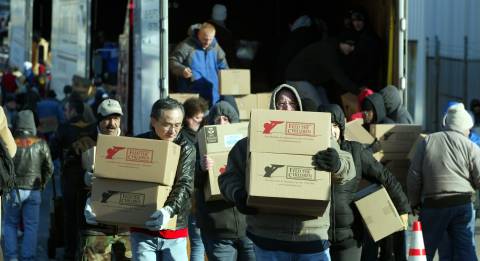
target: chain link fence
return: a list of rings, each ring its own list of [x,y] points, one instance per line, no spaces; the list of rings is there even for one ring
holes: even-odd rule
[[[428,132],[433,132],[441,129],[443,115],[445,111],[448,101],[456,101],[463,102],[468,110],[469,109],[471,100],[475,98],[480,98],[480,59],[471,59],[468,57],[469,51],[469,44],[468,37],[465,37],[463,50],[464,54],[464,58],[453,58],[440,55],[442,44],[436,36],[434,39],[427,38],[426,77],[426,127]]]

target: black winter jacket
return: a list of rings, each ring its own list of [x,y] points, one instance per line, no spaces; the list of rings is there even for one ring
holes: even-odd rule
[[[394,123],[394,121],[387,116],[387,112],[386,112],[384,100],[381,94],[377,93],[375,93],[371,95],[366,97],[364,103],[370,103],[373,107],[375,111],[375,117],[374,122],[371,123],[373,124],[387,124]]]
[[[177,215],[177,225],[176,230],[188,227],[188,218],[191,206],[191,199],[193,192],[193,188],[196,154],[196,150],[192,144],[180,133],[174,141],[178,145],[181,147],[179,162],[177,167],[176,176],[172,189],[164,205],[172,208],[172,216]],[[139,135],[136,137],[150,139],[160,139],[153,130]]]
[[[238,239],[246,236],[246,222],[245,215],[239,212],[234,203],[223,200],[219,200],[206,202],[204,194],[205,176],[209,174],[201,170],[197,170],[196,179],[201,180],[200,182],[195,182],[196,188],[196,210],[197,225],[201,230],[203,235],[209,238],[216,239]]]
[[[183,127],[181,131],[181,135],[193,145],[195,145],[197,142],[197,136],[198,132],[191,129],[185,126],[186,127]]]
[[[410,114],[402,104],[402,99],[400,95],[400,91],[394,86],[390,85],[379,91],[384,100],[386,112],[387,117],[391,118],[395,123],[406,124],[414,124],[413,120]]]
[[[14,159],[13,157],[15,168],[15,181],[18,189],[36,190],[43,189],[53,173],[53,166],[49,148],[45,141],[35,136],[30,132],[27,131],[15,132],[15,141],[17,145],[17,149]]]
[[[205,201],[204,191],[205,183],[208,177],[208,172],[201,170],[199,162],[202,155],[198,155],[197,159],[195,179],[196,212],[197,223],[203,234],[209,238],[218,239],[238,239],[246,236],[246,216],[239,212],[234,203],[223,200],[209,201],[210,202]],[[221,101],[211,108],[209,118],[209,123],[214,124],[215,117],[222,115],[227,116],[231,123],[238,123],[239,119],[238,114],[235,110],[228,102]]]
[[[334,184],[333,191],[333,197],[332,210],[333,215],[331,227],[333,230],[331,234],[332,248],[347,248],[356,243],[359,244],[363,236],[362,232],[363,224],[354,204],[354,200],[359,182],[363,178],[373,183],[377,183],[383,185],[391,198],[396,208],[400,215],[411,211],[407,197],[403,191],[400,184],[389,170],[374,158],[372,153],[360,143],[352,141],[341,141],[341,149],[351,153],[354,161],[357,174],[354,179],[342,185],[338,184]]]
[[[89,124],[81,117],[76,117],[71,120],[59,126],[56,133],[51,142],[52,154],[52,159],[60,158],[62,162],[64,171],[63,175],[74,175],[79,171],[83,172],[81,165],[81,153],[95,146],[97,135],[97,128],[95,124]],[[72,174],[68,171],[64,170],[72,170]]]
[[[349,248],[356,244],[359,245],[363,237],[363,225],[359,214],[354,205],[354,200],[358,185],[362,178],[374,183],[382,184],[391,198],[399,214],[409,213],[411,209],[407,197],[403,191],[401,185],[391,173],[380,163],[374,158],[372,152],[361,144],[357,142],[344,140],[343,135],[345,128],[345,116],[340,106],[333,104],[319,106],[319,111],[332,113],[332,122],[338,124],[340,131],[340,146],[341,150],[351,153],[355,165],[356,177],[344,184],[333,184],[332,191],[332,209],[331,214],[332,218],[329,236],[332,243],[332,249],[344,249]]]
[[[322,33],[313,26],[307,27],[302,27],[295,30],[291,32],[286,36],[284,41],[281,45],[277,56],[277,60],[274,66],[275,70],[274,75],[275,84],[281,84],[286,81],[285,76],[286,69],[288,65],[295,56],[305,47],[322,39]]]
[[[287,67],[286,72],[286,80],[291,81],[307,81],[314,85],[326,85],[332,80],[337,84],[345,91],[349,91],[353,93],[359,93],[359,85],[351,80],[343,69],[340,62],[340,52],[338,49],[338,41],[331,38],[314,43],[306,47],[295,56]]]
[[[378,79],[380,65],[383,59],[384,53],[381,43],[381,41],[374,31],[369,28],[366,28],[360,32],[356,32],[358,37],[355,45],[355,49],[351,56],[355,62],[354,66],[355,70],[353,72],[352,79],[362,86],[367,86],[375,91],[378,91],[379,82]]]

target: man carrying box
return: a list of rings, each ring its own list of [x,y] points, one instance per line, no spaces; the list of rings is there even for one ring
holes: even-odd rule
[[[179,78],[176,91],[188,93],[199,93],[201,97],[208,101],[210,105],[214,104],[220,99],[218,71],[222,69],[228,69],[228,65],[225,57],[225,53],[215,39],[215,28],[212,24],[206,23],[202,23],[199,29],[195,29],[191,36],[180,43],[175,49],[169,59],[169,66],[173,75]]]
[[[113,226],[101,224],[97,224],[90,202],[90,198],[88,198],[86,204],[84,213],[86,221],[89,225],[81,232],[80,250],[81,260],[93,260],[104,259],[109,260],[113,251],[113,256],[115,256],[115,260],[122,260],[126,258],[131,258],[131,250],[128,230],[120,232],[118,226]],[[123,114],[122,109],[118,101],[111,99],[106,99],[101,103],[97,109],[98,127],[99,133],[104,135],[121,136],[121,117]],[[86,171],[84,177],[84,182],[87,188],[91,188],[93,175],[95,151],[95,146],[82,153],[82,163],[83,167]]]
[[[332,132],[342,149],[351,152],[355,163],[356,173],[356,177],[350,181],[344,184],[335,184],[333,191],[334,205],[335,207],[332,216],[335,221],[335,225],[331,228],[332,232],[332,243],[331,252],[333,259],[341,261],[359,260],[363,254],[367,260],[377,259],[378,249],[373,247],[375,252],[368,251],[362,254],[362,242],[365,236],[361,233],[363,225],[355,214],[353,207],[353,201],[359,183],[362,178],[383,185],[386,189],[394,204],[406,228],[408,224],[408,215],[410,208],[407,197],[403,191],[401,186],[392,173],[373,157],[373,153],[358,142],[345,140],[344,136],[345,130],[345,116],[340,106],[335,104],[329,105],[321,105],[318,110],[320,112],[329,112],[332,116]],[[369,254],[374,256],[367,256]]]
[[[137,136],[140,138],[164,140],[174,142],[181,147],[180,156],[177,168],[175,180],[170,193],[163,208],[153,213],[150,220],[144,224],[149,229],[137,228],[130,228],[133,259],[138,261],[157,260],[188,260],[187,253],[188,217],[191,206],[191,198],[193,191],[193,178],[195,169],[196,149],[179,133],[182,127],[182,123],[184,115],[184,108],[180,103],[172,99],[168,98],[158,100],[153,104],[151,114],[151,125],[154,130]],[[165,230],[164,228],[172,217],[177,215],[177,225],[176,230]]]
[[[246,190],[247,152],[248,139],[244,138],[238,142],[229,153],[227,169],[219,178],[219,184],[222,195],[226,200],[234,203],[239,211],[247,215],[247,235],[254,243],[255,255],[257,260],[288,260],[292,259],[305,260],[330,260],[328,234],[328,230],[330,226],[329,208],[327,207],[322,217],[313,217],[299,216],[294,213],[286,214],[269,214],[261,213],[255,208],[245,205],[248,196]],[[331,144],[335,147],[317,153],[313,158],[318,169],[332,173],[332,181],[343,183],[355,177],[355,169],[351,154],[340,150],[337,143],[332,139]],[[297,111],[302,111],[302,105],[298,94],[294,88],[283,83],[275,89],[272,94],[270,108],[274,110]]]
[[[207,155],[200,155],[200,164],[197,164],[195,180],[197,211],[197,220],[200,228],[208,259],[222,261],[241,260],[246,261],[255,259],[252,241],[246,235],[246,224],[245,215],[239,212],[235,205],[222,199],[211,201],[206,201],[205,190],[205,186],[208,186],[209,172],[214,169],[215,163],[213,158]],[[223,125],[240,122],[238,114],[230,104],[224,101],[221,101],[213,106],[208,117],[208,124]],[[225,137],[218,137],[222,139]]]

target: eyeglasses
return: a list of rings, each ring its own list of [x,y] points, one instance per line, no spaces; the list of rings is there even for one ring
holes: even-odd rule
[[[182,123],[170,124],[172,123],[162,123],[161,122],[160,127],[167,131],[173,129],[173,130],[177,130],[177,131],[183,127]]]
[[[295,108],[297,107],[297,103],[293,102],[279,102],[275,105],[278,107],[286,107],[290,106],[291,107],[295,107]]]

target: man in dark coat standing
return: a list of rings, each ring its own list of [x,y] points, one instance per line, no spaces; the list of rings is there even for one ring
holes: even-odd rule
[[[312,98],[316,103],[316,107],[321,104],[325,104],[339,100],[340,94],[346,92],[359,93],[360,89],[360,85],[351,80],[346,74],[341,62],[342,56],[351,55],[355,48],[354,45],[355,40],[353,35],[348,33],[340,35],[339,39],[329,38],[312,44],[306,47],[295,56],[286,69],[286,79],[288,83],[296,88],[302,98],[307,97]]]

